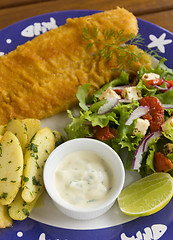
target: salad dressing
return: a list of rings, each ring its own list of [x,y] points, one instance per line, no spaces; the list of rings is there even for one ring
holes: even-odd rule
[[[113,182],[112,176],[110,168],[106,163],[102,157],[93,152],[89,151],[78,151],[70,154],[65,157],[57,167],[54,178],[55,180],[55,184],[57,191],[64,200],[73,205],[81,207],[91,207],[96,205],[100,203],[105,200],[108,196]]]

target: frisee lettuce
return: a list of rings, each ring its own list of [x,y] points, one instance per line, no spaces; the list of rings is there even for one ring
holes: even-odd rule
[[[121,76],[119,76],[115,79],[104,85],[104,86],[94,93],[95,98],[96,97],[99,97],[107,88],[112,87],[112,88],[118,86],[124,85],[128,85],[129,83],[129,74],[124,71],[122,71],[120,75]]]
[[[88,83],[86,84],[85,84],[81,86],[79,86],[76,96],[79,101],[79,106],[85,111],[89,110],[88,109],[87,105],[86,104],[86,97],[89,91],[90,84]]]
[[[157,66],[154,68],[150,67],[149,69],[146,69],[143,65],[140,69],[138,73],[139,83],[138,81],[137,88],[140,89],[142,91],[142,95],[145,96],[151,96],[149,95],[155,96],[164,104],[169,104],[173,103],[173,90],[168,90],[167,92],[163,93],[158,89],[154,87],[153,88],[149,88],[147,87],[142,79],[142,76],[146,73],[154,73],[160,75],[161,80],[162,78],[166,80],[172,80],[173,78],[173,70],[165,66],[164,63],[167,60],[164,58],[162,59],[161,59]]]
[[[134,127],[135,129],[136,120],[129,126],[125,124],[130,115],[139,105],[139,101],[133,101],[130,103],[123,103],[119,102],[111,111],[104,114],[98,114],[98,110],[107,100],[99,100],[99,96],[108,88],[123,85],[130,85],[129,74],[123,71],[122,71],[121,75],[107,84],[106,84],[92,95],[89,96],[90,85],[88,83],[83,85],[78,88],[77,97],[81,110],[78,117],[73,117],[72,111],[68,110],[69,117],[72,121],[65,130],[69,139],[85,137],[93,137],[92,127],[99,126],[102,128],[108,126],[117,130],[117,134],[115,138],[104,142],[111,146],[120,156],[126,169],[132,170],[132,165],[136,149],[143,138],[141,133],[133,135]],[[141,67],[137,75],[139,81],[137,86],[141,91],[143,96],[155,96],[164,104],[173,104],[173,89],[163,92],[156,88],[147,88],[142,79],[143,74],[152,72],[158,74],[167,81],[173,79],[173,70],[168,68],[164,64],[166,60],[163,58],[155,68],[146,69],[145,67]],[[154,153],[157,151],[162,151],[165,144],[169,142],[173,142],[173,130],[170,126],[170,136],[163,134],[161,138],[151,141],[148,148],[148,151],[143,154],[143,158],[140,173],[142,177],[152,173],[155,171],[154,164]],[[165,109],[165,120],[171,116],[173,112],[173,109]],[[173,153],[170,157],[173,162]]]

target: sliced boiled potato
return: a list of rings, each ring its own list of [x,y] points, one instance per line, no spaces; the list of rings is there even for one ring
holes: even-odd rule
[[[55,139],[55,147],[59,146],[59,145],[65,141],[64,137],[62,135],[59,131],[54,130],[53,132]]]
[[[41,191],[40,190],[36,197],[32,202],[28,203],[25,202],[21,196],[21,190],[19,190],[19,191],[13,202],[9,205],[8,204],[8,208],[9,216],[14,220],[23,220],[27,218],[30,214],[32,210],[38,199],[42,193],[44,189],[43,187]]]
[[[8,211],[7,206],[3,205],[0,204],[0,228],[2,228],[11,227],[13,222],[12,218],[8,215]]]
[[[0,125],[0,135],[4,135],[4,134],[6,130],[7,125]]]
[[[54,130],[53,133],[55,138],[55,142],[58,141],[60,141],[62,137],[61,133],[58,131]]]
[[[55,147],[55,138],[51,130],[47,127],[45,127],[38,131],[29,144],[25,154],[24,161],[25,166],[24,171],[22,183],[22,197],[24,201],[28,202],[32,202],[36,197],[40,190],[42,189],[43,185],[43,168],[46,160],[49,155]]]
[[[5,205],[10,204],[14,199],[21,185],[21,178],[23,171],[23,154],[22,149],[20,143],[18,139],[14,134],[9,131],[6,131],[0,142],[0,204]]]
[[[1,134],[0,137],[0,142],[3,136]]]
[[[25,149],[28,141],[27,134],[27,130],[25,125],[21,120],[17,119],[13,119],[9,121],[6,128],[7,131],[10,131],[18,138],[21,145],[23,151],[25,152]]]
[[[26,127],[27,131],[28,141],[29,142],[35,134],[37,132],[41,129],[41,121],[37,119],[32,119],[28,118],[30,119],[23,119],[22,122]]]

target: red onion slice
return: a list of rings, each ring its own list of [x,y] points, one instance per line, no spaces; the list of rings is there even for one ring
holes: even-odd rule
[[[168,90],[173,90],[173,86],[172,85],[169,89],[168,87]]]
[[[131,87],[133,85],[122,85],[120,86],[112,87],[113,90],[120,89],[121,90],[127,87]]]
[[[143,153],[147,151],[149,143],[150,143],[151,139],[155,139],[159,138],[162,134],[161,131],[156,131],[151,133],[145,137],[143,139],[139,145],[138,146],[135,152],[135,156],[133,160],[132,170],[133,168],[133,170],[137,170],[139,173],[139,170],[141,166],[142,161],[142,157]]]
[[[126,122],[125,121],[125,125],[131,125],[134,120],[144,115],[148,112],[150,108],[147,106],[140,106],[134,110],[130,115]]]
[[[131,103],[132,101],[132,99],[119,99],[119,102],[124,103]]]
[[[153,85],[154,87],[160,90],[164,90],[164,91],[168,90],[167,84],[165,84],[165,87],[161,87],[157,85]]]
[[[164,109],[173,109],[173,105],[171,104],[162,104]]]
[[[101,106],[98,110],[98,114],[105,114],[109,112],[118,104],[119,100],[118,98],[107,98],[107,102]]]

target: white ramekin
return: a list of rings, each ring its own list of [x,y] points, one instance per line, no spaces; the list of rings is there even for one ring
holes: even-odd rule
[[[125,179],[125,174],[124,167],[120,158],[116,152],[110,147],[106,144],[100,141],[94,139],[84,138],[80,138],[76,139],[70,140],[62,144],[55,149],[49,156],[45,164],[43,177],[46,190],[49,195],[58,209],[66,215],[70,217],[75,219],[86,220],[95,218],[103,214],[109,210],[112,206],[119,195],[123,187]],[[72,205],[64,200],[59,196],[55,186],[54,179],[54,175],[57,167],[60,162],[69,154],[76,151],[91,151],[101,156],[109,165],[112,171],[113,177],[115,180],[112,187],[111,192],[107,198],[100,204],[93,207],[88,208],[83,208]]]

